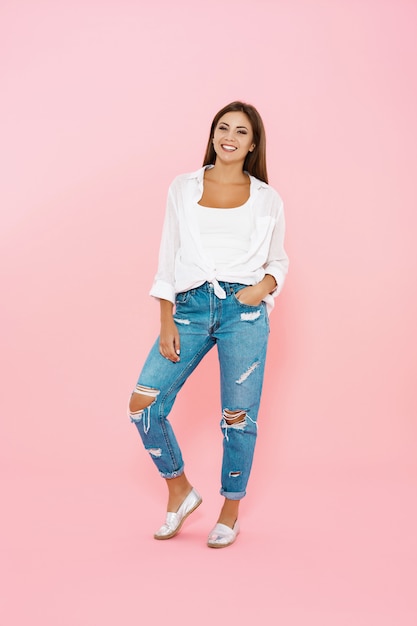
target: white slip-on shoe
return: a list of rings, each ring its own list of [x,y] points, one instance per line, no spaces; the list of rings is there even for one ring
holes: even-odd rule
[[[186,518],[202,503],[202,499],[198,492],[193,488],[189,494],[186,497],[176,512],[168,512],[166,515],[166,521],[154,535],[154,538],[160,540],[168,539],[174,537],[180,530]]]
[[[237,520],[234,525],[233,529],[226,525],[219,523],[213,528],[208,537],[207,546],[213,548],[223,548],[231,545],[236,539],[240,531],[240,526]]]

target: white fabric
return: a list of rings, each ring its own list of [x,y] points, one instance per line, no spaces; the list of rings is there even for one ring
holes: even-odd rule
[[[276,290],[264,298],[269,312],[273,308],[274,298],[281,291],[288,269],[288,259],[284,247],[285,222],[282,199],[272,187],[250,175],[250,185],[249,210],[252,216],[253,226],[248,249],[231,263],[227,271],[217,272],[213,262],[207,257],[202,246],[195,206],[202,197],[204,183],[203,179],[205,167],[193,173],[180,175],[170,185],[160,248],[158,269],[150,293],[154,297],[168,300],[174,303],[176,294],[199,286],[207,281],[212,283],[216,294],[220,298],[225,298],[225,293],[217,281],[236,282],[248,285],[258,284],[266,274],[272,275],[278,284]]]
[[[236,258],[246,253],[249,247],[251,233],[253,229],[251,215],[248,201],[240,207],[228,209],[210,208],[201,206],[197,203],[195,208],[197,217],[201,241],[204,252],[213,264],[215,273],[223,273],[228,270]]]

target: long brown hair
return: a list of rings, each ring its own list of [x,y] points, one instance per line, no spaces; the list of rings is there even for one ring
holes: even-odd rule
[[[203,163],[203,166],[215,163],[216,155],[212,141],[215,129],[222,116],[231,111],[240,111],[246,114],[250,121],[253,132],[253,142],[255,145],[255,149],[247,154],[244,164],[243,169],[252,175],[268,184],[268,179],[266,163],[266,136],[263,122],[257,110],[252,105],[239,101],[235,101],[222,108],[215,116],[211,125],[209,137]]]

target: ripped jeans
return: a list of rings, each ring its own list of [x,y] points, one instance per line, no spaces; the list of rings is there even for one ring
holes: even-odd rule
[[[159,351],[159,338],[155,343],[145,363],[134,392],[150,396],[151,404],[147,408],[130,414],[131,421],[135,424],[146,448],[162,476],[169,479],[181,475],[184,470],[182,454],[168,418],[177,394],[198,364],[213,346],[217,345],[220,370],[222,416],[220,424],[223,435],[223,456],[220,493],[229,499],[238,500],[245,496],[252,463],[257,433],[257,418],[261,395],[269,330],[269,323],[265,303],[255,306],[243,304],[236,297],[236,293],[246,285],[220,282],[226,293],[226,299],[219,299],[215,294],[211,283],[206,282],[199,287],[177,295],[174,319],[180,334],[181,353],[179,362],[173,363],[162,356]]]

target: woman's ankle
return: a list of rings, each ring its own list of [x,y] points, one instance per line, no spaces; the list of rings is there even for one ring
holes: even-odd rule
[[[168,499],[167,512],[176,512],[183,501],[191,491],[193,487],[184,474],[180,476],[172,479],[166,479],[167,486],[169,492]]]
[[[225,524],[227,527],[233,528],[238,518],[240,500],[232,500],[225,498],[225,501],[221,510],[217,523]]]

